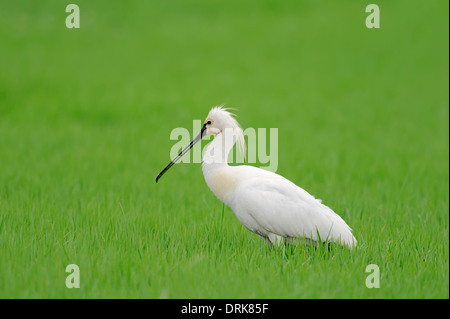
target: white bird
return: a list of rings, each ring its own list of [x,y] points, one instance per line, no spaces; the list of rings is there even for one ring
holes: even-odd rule
[[[245,142],[242,129],[232,114],[224,108],[219,106],[211,109],[198,136],[193,139],[189,146],[182,150],[156,178],[156,183],[165,172],[207,134],[215,134],[214,138],[207,148],[202,160],[202,169],[206,183],[215,195],[226,205],[232,209],[238,219],[246,228],[262,237],[269,246],[278,245],[282,242],[289,243],[302,241],[308,244],[315,245],[320,242],[324,243],[333,242],[352,248],[358,244],[351,229],[340,216],[306,191],[287,179],[275,173],[248,165],[230,166],[227,162],[228,155],[237,140],[245,155]]]

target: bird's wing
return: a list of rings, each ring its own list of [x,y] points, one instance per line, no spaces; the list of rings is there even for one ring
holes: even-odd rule
[[[244,213],[248,214],[266,231],[285,237],[304,237],[316,240],[327,241],[325,240],[339,241],[353,247],[353,242],[356,242],[349,227],[342,218],[307,192],[290,181],[276,174],[265,174],[243,180],[235,190],[235,200],[232,208]]]

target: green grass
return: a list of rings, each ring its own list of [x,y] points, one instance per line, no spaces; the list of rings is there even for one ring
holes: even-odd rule
[[[209,1],[128,1],[121,4],[104,1],[77,0],[81,13],[81,29],[66,29],[64,1],[12,1],[1,3],[0,16],[0,298],[449,298],[449,196],[448,1],[377,1],[381,11],[381,30],[365,28],[365,4],[358,1],[227,1],[220,4]],[[192,127],[192,119],[204,119],[210,107],[224,103],[236,109],[242,127],[279,128],[278,172],[321,199],[343,217],[353,229],[359,244],[357,250],[300,248],[270,251],[259,237],[243,228],[229,208],[224,208],[204,183],[199,163],[174,166],[157,185],[154,178],[169,161],[170,133],[174,127]],[[81,269],[81,289],[67,289],[65,267],[75,262]],[[373,263],[380,267],[380,289],[366,289],[366,266]]]

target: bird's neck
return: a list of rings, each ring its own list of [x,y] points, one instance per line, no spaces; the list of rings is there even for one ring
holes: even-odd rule
[[[202,166],[205,167],[221,165],[228,165],[227,160],[228,156],[236,141],[237,137],[235,132],[231,127],[230,129],[226,129],[219,133],[207,147],[202,160],[203,163]]]
[[[233,129],[225,129],[215,137],[213,141],[208,145],[202,160],[202,169],[205,180],[209,187],[221,201],[228,205],[227,196],[228,192],[236,182],[234,176],[230,171],[233,167],[229,166],[227,162],[228,156],[236,141],[236,135]]]

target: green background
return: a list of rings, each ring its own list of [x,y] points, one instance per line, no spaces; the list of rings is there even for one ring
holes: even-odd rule
[[[449,298],[449,188],[448,1],[379,1],[381,29],[367,29],[364,1],[96,1],[78,0],[74,1],[2,1],[0,7],[0,298]],[[204,119],[212,106],[223,104],[235,108],[242,127],[278,128],[278,172],[321,199],[348,222],[360,244],[356,250],[300,248],[268,250],[260,238],[245,229],[205,185],[199,163],[174,166],[157,185],[154,178],[169,161],[170,133],[176,126],[191,129],[193,119]],[[71,2],[80,5],[81,29],[67,29],[65,6]],[[66,265],[75,263],[80,267],[81,289],[66,289]],[[365,284],[367,264],[380,266],[380,289],[368,289]]]

